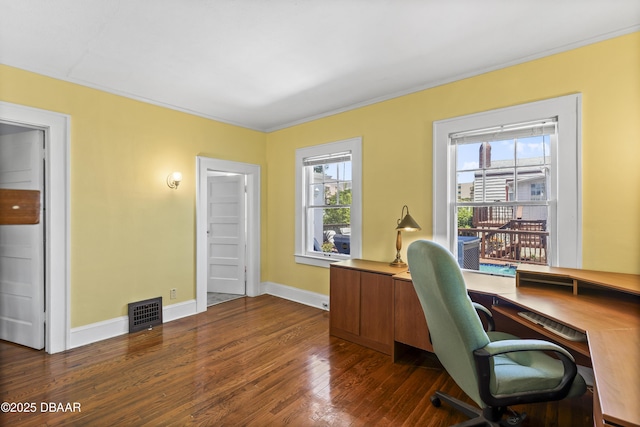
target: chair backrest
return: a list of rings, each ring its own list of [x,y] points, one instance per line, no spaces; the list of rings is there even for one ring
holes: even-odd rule
[[[447,249],[432,241],[420,240],[414,242],[409,246],[407,256],[413,284],[423,309],[429,329],[434,351],[447,371],[464,392],[481,407],[488,406],[480,399],[473,350],[484,347],[490,341],[468,295],[462,273],[455,258]]]

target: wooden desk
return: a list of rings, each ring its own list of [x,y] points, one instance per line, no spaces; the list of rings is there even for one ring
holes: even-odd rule
[[[392,353],[394,362],[403,352],[403,344],[428,351],[433,352],[433,348],[429,339],[429,332],[423,310],[414,289],[409,271],[393,275],[394,283],[394,345]],[[474,299],[491,309],[495,295],[515,292],[514,282],[513,278],[477,274],[464,271],[463,274],[467,283],[469,291],[475,293]]]
[[[348,260],[335,263],[330,266],[330,334],[391,355],[393,351],[393,275],[406,270],[402,268],[392,267],[388,263],[362,260]]]
[[[596,413],[602,414],[603,423],[595,425],[606,425],[637,426],[640,422],[640,383],[640,361],[640,329],[616,329],[614,330],[600,330],[588,332],[589,347],[596,381],[594,392],[594,420]]]
[[[594,421],[597,426],[611,425],[640,426],[640,409],[636,402],[640,402],[640,379],[638,365],[640,358],[640,276],[636,275],[561,268],[527,266],[526,268],[519,267],[516,278],[517,290],[514,295],[499,296],[504,300],[536,312],[587,333],[588,344],[582,344],[582,350],[589,356],[594,372]],[[557,338],[561,345],[580,350],[580,345]]]
[[[582,286],[591,287],[594,285],[602,286],[608,289],[636,295],[640,295],[640,276],[631,274],[588,270],[565,268],[530,265],[518,267],[516,278],[516,287],[537,282],[545,284],[546,283],[569,286],[572,288],[574,294],[577,295]]]
[[[404,350],[403,346],[409,346],[432,352],[433,348],[430,341],[429,331],[423,309],[418,299],[409,273],[405,272],[394,276],[393,280],[394,296],[393,306],[394,310],[393,324],[394,330],[392,357],[394,363]]]
[[[433,348],[429,339],[429,332],[423,310],[414,289],[409,272],[403,272],[393,276],[394,284],[394,345],[392,355],[394,362],[402,353],[406,345],[428,351],[433,352]],[[463,275],[468,289],[473,296],[474,301],[478,302],[491,309],[496,295],[514,293],[516,291],[513,278],[480,274],[464,271]]]
[[[513,278],[486,275],[469,272],[463,272],[468,290],[473,299],[491,307],[492,311],[511,320],[535,335],[542,335],[570,350],[580,360],[584,360],[593,367],[595,380],[594,395],[594,421],[597,426],[613,425],[630,426],[640,426],[640,363],[640,276],[580,270],[543,267],[527,268],[518,268],[518,286]],[[578,343],[566,340],[520,317],[517,311],[532,311],[576,329],[587,333],[588,343]],[[406,310],[396,307],[394,323],[428,331],[424,315],[398,319],[396,318],[410,316],[414,309]],[[409,295],[407,284],[411,282],[411,274],[404,272],[393,277],[396,288],[403,287],[403,299],[415,306],[418,295]],[[431,351],[429,346],[409,340],[405,336],[394,336],[394,346],[398,342]]]

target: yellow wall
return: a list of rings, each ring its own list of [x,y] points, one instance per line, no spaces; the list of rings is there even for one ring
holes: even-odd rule
[[[166,304],[195,298],[195,156],[200,155],[262,165],[262,279],[328,295],[328,270],[294,263],[294,149],[358,136],[363,136],[363,258],[390,262],[394,258],[395,226],[403,205],[408,203],[413,217],[424,227],[422,232],[404,234],[404,249],[413,239],[429,237],[432,224],[432,121],[579,92],[583,94],[583,267],[640,274],[640,177],[640,81],[640,33],[633,34],[350,111],[271,133],[265,134],[185,114],[0,65],[0,100],[71,115],[71,324],[72,328],[125,315],[127,302],[163,295]],[[179,169],[185,177],[178,191],[168,190],[164,181],[168,173]],[[178,289],[178,300],[169,301],[169,288]]]
[[[412,215],[424,229],[419,233],[404,233],[403,259],[410,240],[430,237],[432,224],[432,121],[443,119],[575,93],[583,93],[582,138],[583,166],[583,268],[640,274],[640,222],[637,218],[640,208],[640,169],[637,165],[640,154],[640,32],[459,81],[275,132],[267,135],[268,191],[269,196],[267,258],[270,281],[328,294],[328,270],[294,263],[294,150],[299,147],[319,144],[361,135],[363,140],[363,258],[391,262],[395,253],[395,226],[403,205],[408,204]]]
[[[75,327],[126,315],[128,302],[162,296],[166,305],[195,298],[195,159],[198,155],[262,165],[265,180],[265,134],[178,112],[0,65],[0,100],[71,115],[71,326]],[[166,176],[175,169],[183,173],[183,181],[178,190],[170,190],[166,184]],[[177,300],[169,300],[169,288],[177,288]]]

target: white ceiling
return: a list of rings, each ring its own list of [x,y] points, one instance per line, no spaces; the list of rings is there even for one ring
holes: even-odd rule
[[[628,33],[640,30],[640,0],[214,0],[0,0],[0,63],[252,129],[268,131],[466,77]]]

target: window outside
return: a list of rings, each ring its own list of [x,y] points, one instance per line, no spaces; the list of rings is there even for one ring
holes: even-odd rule
[[[360,257],[361,251],[362,160],[361,137],[302,148],[296,150],[296,227],[295,256],[296,262],[311,265],[325,267],[336,261]]]
[[[350,153],[338,153],[331,156],[322,158],[308,158],[304,159],[306,169],[305,174],[308,178],[307,194],[308,200],[306,217],[310,236],[308,240],[308,251],[326,254],[337,253],[350,255],[351,215],[352,189],[352,166]]]
[[[519,263],[548,265],[547,254],[549,250],[549,201],[544,190],[548,185],[550,170],[552,166],[550,152],[551,136],[555,137],[555,123],[549,119],[546,123],[520,124],[496,131],[495,129],[480,130],[452,135],[452,140],[455,145],[457,198],[456,203],[458,262],[462,268],[504,275],[515,275],[515,266]],[[529,133],[535,136],[521,136]]]

